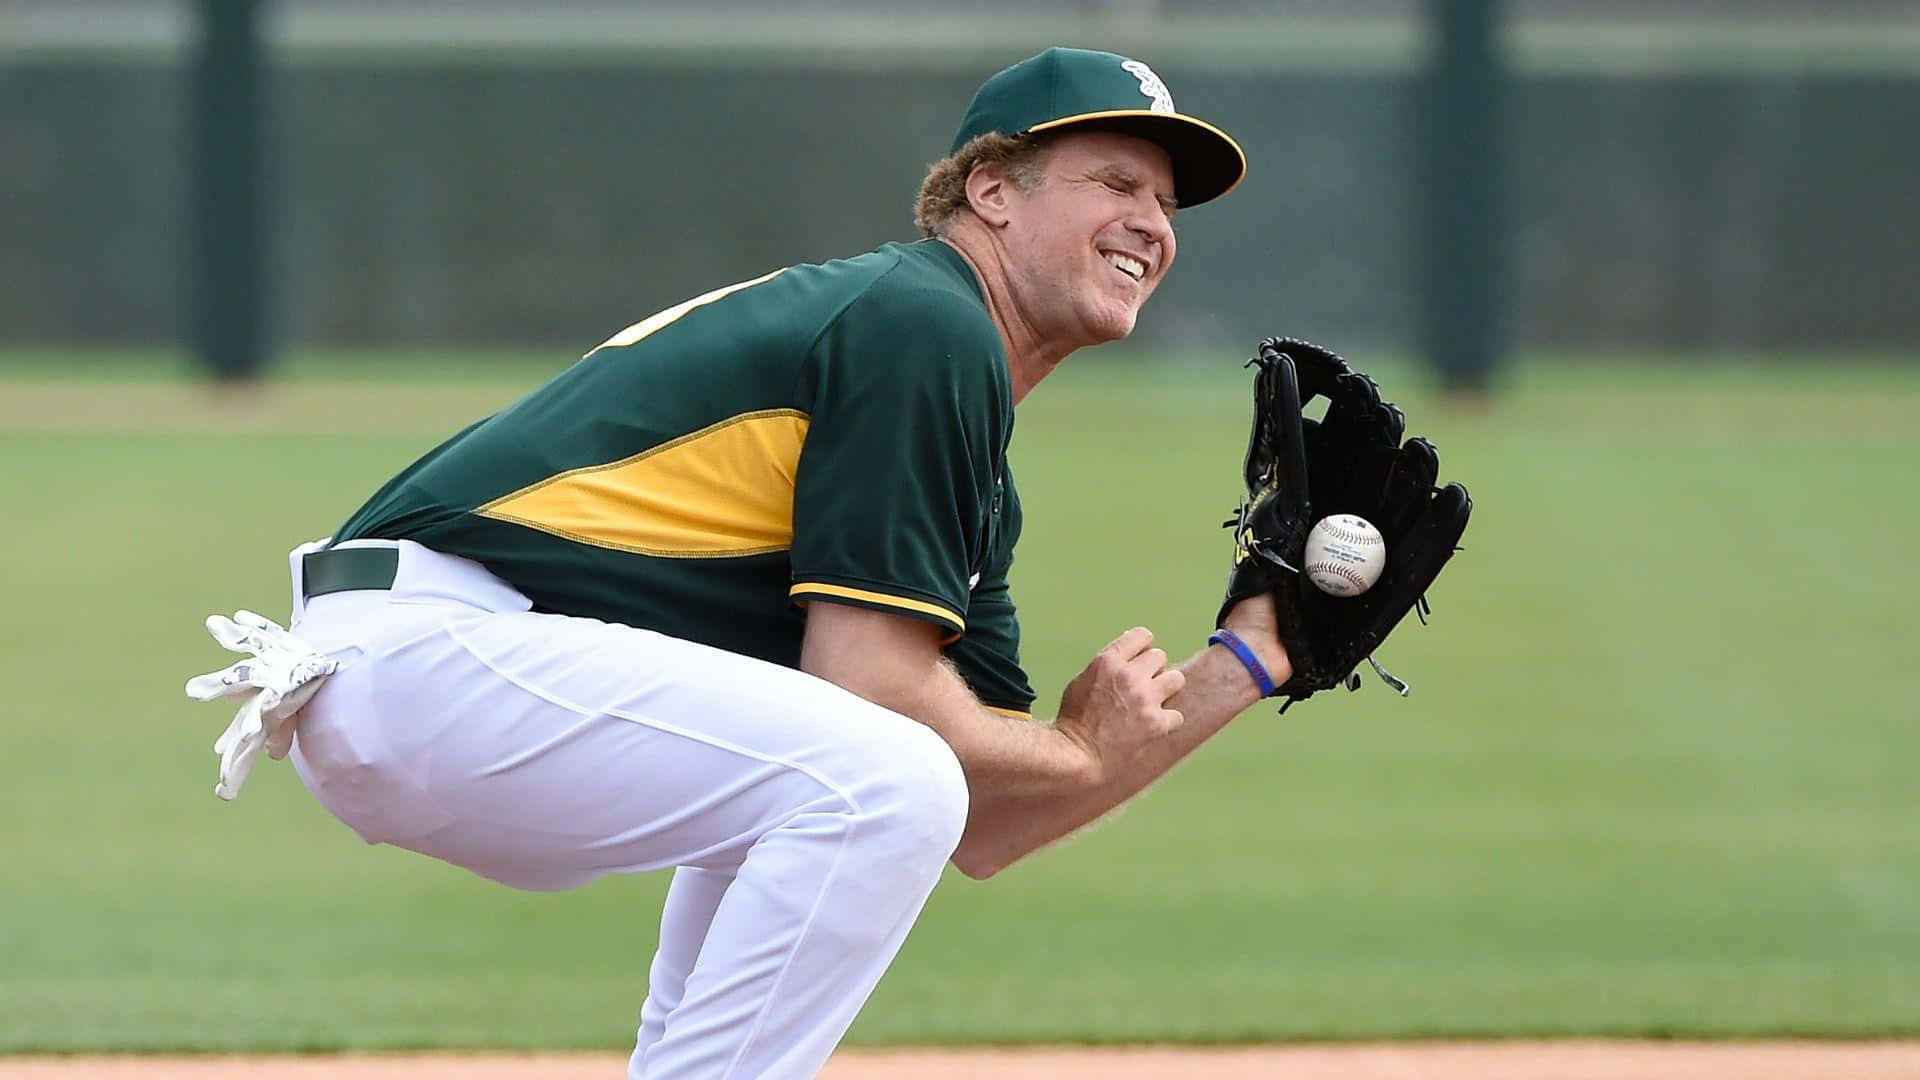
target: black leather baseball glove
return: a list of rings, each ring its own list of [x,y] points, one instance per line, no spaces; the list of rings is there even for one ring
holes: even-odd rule
[[[1411,609],[1418,608],[1423,622],[1429,611],[1424,594],[1456,551],[1473,505],[1461,483],[1438,487],[1438,455],[1425,438],[1403,439],[1405,422],[1401,409],[1382,399],[1377,384],[1331,352],[1296,339],[1266,339],[1247,366],[1257,366],[1254,421],[1244,467],[1246,494],[1235,517],[1225,524],[1235,530],[1235,559],[1219,621],[1242,599],[1269,591],[1276,600],[1281,640],[1293,665],[1293,676],[1273,693],[1288,699],[1282,707],[1338,685],[1359,688],[1358,663],[1368,659],[1382,679],[1405,696],[1409,688],[1373,660],[1374,651]],[[1353,514],[1373,522],[1385,540],[1386,560],[1380,579],[1363,595],[1341,598],[1321,592],[1300,570],[1308,534],[1318,520],[1333,514]],[[1323,420],[1304,418],[1301,408],[1318,396],[1329,400]]]

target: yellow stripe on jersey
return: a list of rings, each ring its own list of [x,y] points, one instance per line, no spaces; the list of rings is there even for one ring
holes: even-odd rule
[[[671,558],[711,558],[770,553],[792,547],[792,513],[797,465],[810,423],[808,415],[790,408],[743,413],[623,460],[564,472],[484,505],[474,513],[598,547]]]
[[[585,355],[590,356],[601,349],[632,345],[699,308],[717,301],[733,293],[768,281],[784,272],[784,267],[755,279],[721,287],[654,314],[641,321],[626,328]]]
[[[801,582],[792,586],[789,591],[790,597],[799,599],[809,595],[835,596],[933,616],[964,632],[965,622],[962,616],[940,605],[879,592],[815,582]]]

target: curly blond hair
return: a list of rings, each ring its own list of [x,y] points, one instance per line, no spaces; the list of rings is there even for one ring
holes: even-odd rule
[[[971,139],[956,152],[932,164],[923,180],[915,203],[914,222],[926,238],[943,235],[961,212],[969,207],[966,184],[974,168],[983,164],[1002,166],[1021,192],[1032,192],[1043,180],[1048,140],[1040,136],[1012,136],[990,131]]]

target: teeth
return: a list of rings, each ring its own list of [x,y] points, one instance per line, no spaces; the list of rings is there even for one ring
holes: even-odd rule
[[[1146,269],[1145,265],[1140,261],[1118,253],[1106,253],[1106,260],[1113,266],[1137,281],[1143,280]]]

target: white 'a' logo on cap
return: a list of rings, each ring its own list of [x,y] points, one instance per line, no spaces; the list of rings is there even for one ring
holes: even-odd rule
[[[1157,113],[1172,113],[1176,111],[1170,91],[1157,74],[1146,63],[1136,60],[1129,59],[1124,61],[1121,66],[1138,80],[1142,93],[1151,98],[1150,110]]]

